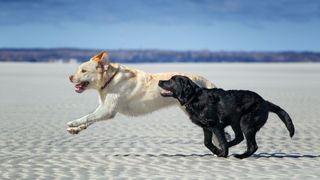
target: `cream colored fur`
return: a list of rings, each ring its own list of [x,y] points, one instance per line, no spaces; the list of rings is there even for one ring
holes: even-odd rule
[[[68,132],[75,135],[92,124],[98,121],[111,119],[118,113],[130,116],[137,116],[147,114],[165,107],[168,107],[172,105],[177,105],[184,110],[174,98],[165,98],[160,95],[161,89],[158,85],[158,80],[166,80],[177,74],[187,76],[202,87],[211,88],[215,87],[211,82],[200,76],[190,74],[173,72],[159,73],[149,73],[136,69],[131,68],[115,63],[110,63],[107,54],[103,52],[95,56],[88,61],[80,65],[77,71],[73,76],[71,80],[74,83],[78,83],[84,81],[89,81],[90,83],[86,89],[94,89],[98,91],[99,95],[99,105],[95,111],[85,116],[67,123],[68,127]],[[106,88],[102,89],[101,88],[109,79],[114,73],[117,73],[107,86]]]

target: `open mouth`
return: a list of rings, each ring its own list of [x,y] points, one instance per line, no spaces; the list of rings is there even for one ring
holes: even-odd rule
[[[87,81],[83,81],[81,82],[76,84],[75,87],[75,91],[78,93],[82,93],[86,88],[89,84],[89,82]]]
[[[173,96],[173,92],[172,91],[163,89],[160,93],[163,97],[172,97]]]

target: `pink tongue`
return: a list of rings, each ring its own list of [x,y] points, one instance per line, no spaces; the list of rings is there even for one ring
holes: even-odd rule
[[[79,93],[83,92],[84,88],[83,90],[81,87],[75,87],[75,91]]]
[[[75,91],[79,93],[83,91],[83,87],[81,83],[77,84],[75,86]]]
[[[82,84],[80,83],[78,84],[76,84],[75,87],[77,88],[81,88],[82,86]]]

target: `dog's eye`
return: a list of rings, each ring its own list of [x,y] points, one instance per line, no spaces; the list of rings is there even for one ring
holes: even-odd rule
[[[88,72],[86,70],[82,69],[81,72],[83,73]]]

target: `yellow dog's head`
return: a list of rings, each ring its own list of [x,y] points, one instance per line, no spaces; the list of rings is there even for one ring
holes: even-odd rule
[[[88,61],[84,63],[81,64],[77,70],[73,75],[69,76],[69,78],[72,83],[76,83],[75,87],[75,91],[79,93],[81,93],[87,89],[97,89],[101,88],[99,87],[101,83],[104,72],[107,70],[110,63],[108,54],[106,52],[102,52],[94,56]]]

